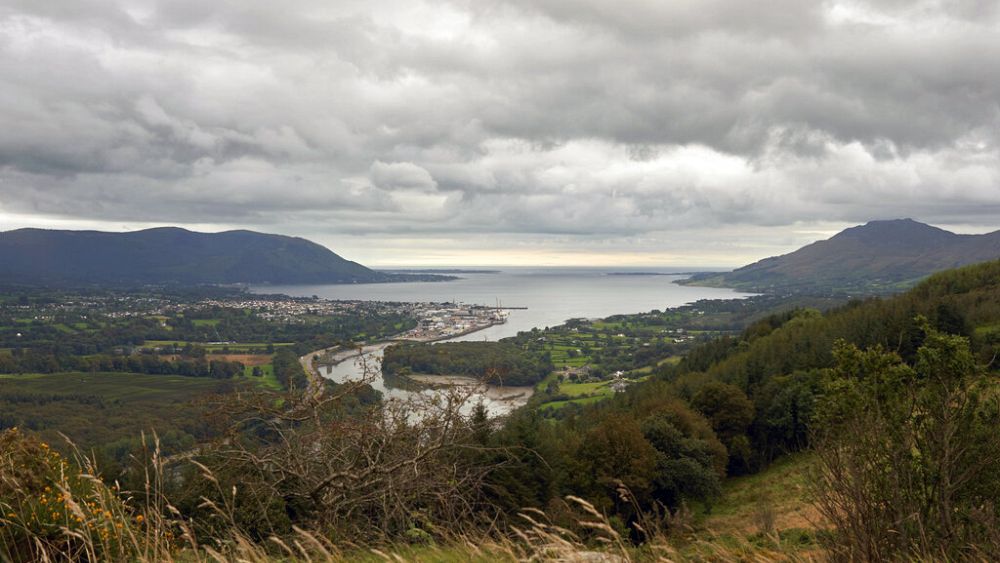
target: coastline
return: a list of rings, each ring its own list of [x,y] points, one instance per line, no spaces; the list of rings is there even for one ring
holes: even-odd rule
[[[494,326],[505,324],[505,322],[491,322],[484,325],[478,325],[464,330],[457,333],[445,335],[428,339],[406,338],[396,338],[390,340],[398,343],[406,341],[411,342],[433,343],[446,341],[464,336],[490,328]]]

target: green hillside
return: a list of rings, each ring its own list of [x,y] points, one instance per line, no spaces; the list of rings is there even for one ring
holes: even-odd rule
[[[1000,232],[978,235],[959,235],[909,219],[885,221],[875,221],[843,231],[830,239],[816,242],[789,254],[768,258],[727,273],[695,275],[684,284],[732,287],[748,290],[774,292],[872,294],[894,293],[912,286],[921,279],[935,272],[979,262],[1000,258]]]
[[[923,347],[934,341],[927,330],[962,336],[969,342],[970,358],[998,374],[1000,367],[993,359],[1000,356],[1000,335],[993,329],[1000,320],[1000,260],[936,274],[906,293],[892,298],[857,301],[825,314],[810,310],[793,311],[757,322],[737,338],[723,338],[694,349],[678,365],[659,365],[652,380],[630,386],[626,392],[578,410],[573,417],[553,421],[528,411],[519,412],[495,437],[499,446],[525,445],[542,454],[544,464],[528,456],[506,467],[495,475],[499,503],[511,510],[521,506],[547,506],[568,494],[583,497],[627,522],[661,504],[673,511],[693,502],[710,511],[723,495],[725,478],[758,473],[783,456],[810,448],[817,428],[812,425],[824,402],[841,361],[834,353],[839,341],[866,350],[885,350],[909,369],[917,369]],[[635,504],[620,502],[617,483],[625,483],[635,496]]]

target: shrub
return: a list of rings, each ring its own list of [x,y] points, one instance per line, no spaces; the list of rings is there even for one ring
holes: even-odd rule
[[[996,386],[975,363],[966,338],[939,333],[922,320],[925,337],[912,366],[904,363],[899,356],[877,347],[866,351],[840,342],[836,350],[837,366],[826,382],[826,398],[817,413],[817,449],[820,461],[814,486],[820,512],[837,528],[830,542],[834,556],[852,560],[921,559],[997,559],[1000,555],[999,515],[994,500],[1000,492],[1000,434],[996,430],[1000,417]]]
[[[135,516],[122,500],[114,487],[109,487],[51,449],[48,445],[13,428],[0,432],[0,523],[0,560],[31,561],[54,559],[83,560],[121,559],[132,555],[136,537],[143,535],[143,516]]]

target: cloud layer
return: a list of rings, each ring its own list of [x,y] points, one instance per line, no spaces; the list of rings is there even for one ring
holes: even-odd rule
[[[380,263],[516,261],[735,264],[796,246],[845,225],[880,218],[908,216],[961,229],[1000,228],[1000,11],[996,3],[976,0],[907,2],[895,0],[808,2],[601,0],[302,1],[291,4],[259,0],[73,0],[46,2],[12,0],[0,9],[0,218],[11,226],[66,222],[108,228],[165,224],[252,228],[314,237],[353,258]]]

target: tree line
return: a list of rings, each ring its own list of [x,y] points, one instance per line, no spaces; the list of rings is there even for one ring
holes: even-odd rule
[[[532,385],[545,378],[554,368],[548,357],[544,354],[526,351],[511,343],[499,342],[458,342],[454,343],[406,343],[394,345],[385,350],[382,366],[383,373],[388,376],[404,375],[408,373],[467,376],[497,384],[516,386]]]
[[[59,355],[27,349],[29,350],[15,350],[10,353],[0,353],[0,373],[16,374],[31,373],[39,373],[46,374],[64,372],[124,372],[157,375],[178,375],[190,377],[206,377],[218,379],[229,379],[244,373],[244,365],[240,362],[217,359],[207,359],[203,354],[199,357],[182,357],[171,359],[152,354],[140,354],[122,355],[100,354],[87,356]]]

